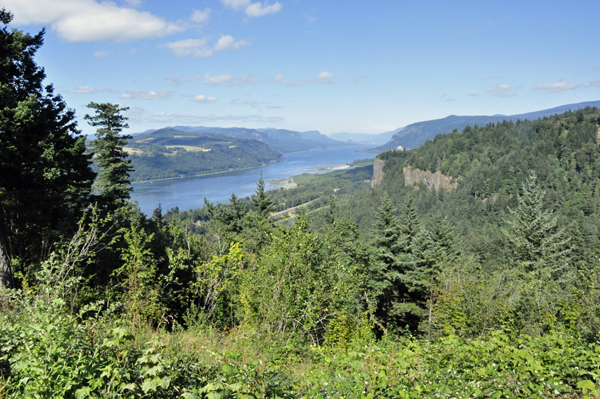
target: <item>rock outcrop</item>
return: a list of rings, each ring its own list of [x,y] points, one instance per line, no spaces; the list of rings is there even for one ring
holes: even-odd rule
[[[374,161],[373,168],[373,176],[371,182],[371,187],[374,188],[378,186],[382,183],[384,175],[383,169],[385,162],[382,160],[376,158]]]
[[[407,166],[403,168],[404,179],[405,181],[405,186],[411,186],[422,182],[431,190],[437,191],[442,186],[446,192],[456,189],[458,182],[457,180],[438,171],[436,173],[426,170],[425,171]]]

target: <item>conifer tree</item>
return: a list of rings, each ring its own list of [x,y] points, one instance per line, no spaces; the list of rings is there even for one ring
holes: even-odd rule
[[[128,128],[127,118],[120,113],[130,107],[121,107],[117,104],[90,102],[87,107],[95,110],[95,116],[85,115],[85,118],[91,126],[97,127],[96,139],[92,141],[91,145],[96,163],[100,169],[95,187],[102,206],[109,211],[113,211],[121,207],[129,198],[129,194],[132,189],[129,175],[133,168],[124,148],[131,136],[121,134],[123,129]]]
[[[507,225],[503,232],[515,250],[515,259],[523,264],[526,271],[534,271],[542,264],[560,267],[568,263],[571,250],[569,246],[569,238],[563,229],[558,227],[557,218],[549,210],[544,210],[543,199],[545,192],[539,187],[536,174],[532,171],[526,181],[522,185],[523,194],[518,196],[518,208],[513,210],[509,208],[510,218],[505,220]]]
[[[267,218],[271,213],[275,211],[275,206],[273,200],[266,194],[265,189],[265,183],[262,176],[262,172],[261,171],[260,178],[257,183],[256,194],[252,196],[252,203],[257,213],[264,218]]]
[[[13,285],[12,260],[16,256],[22,260],[21,264],[36,263],[60,236],[71,235],[89,199],[90,189],[95,175],[90,167],[90,158],[85,149],[85,140],[77,129],[74,112],[68,109],[62,98],[54,93],[51,85],[43,85],[45,74],[43,68],[36,64],[34,56],[43,43],[44,30],[33,36],[18,30],[8,30],[6,26],[13,19],[11,13],[2,8],[0,12],[0,53],[2,57],[0,64],[0,288]]]

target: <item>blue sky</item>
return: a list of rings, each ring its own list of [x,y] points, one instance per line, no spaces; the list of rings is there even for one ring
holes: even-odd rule
[[[175,125],[270,127],[303,131],[380,133],[416,122],[450,115],[513,114],[539,110],[569,103],[600,100],[600,4],[596,1],[505,1],[501,2],[467,1],[374,1],[216,0],[196,1],[118,0],[110,3],[93,0],[2,0],[1,5],[16,15],[10,26],[33,33],[46,26],[45,44],[37,54],[37,62],[45,68],[48,79],[78,116],[80,129],[85,133],[94,132],[83,120],[89,101],[118,103],[132,108],[127,112],[131,133]]]

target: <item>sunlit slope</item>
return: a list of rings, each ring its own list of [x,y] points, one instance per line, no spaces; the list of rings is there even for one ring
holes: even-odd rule
[[[131,158],[135,171],[131,174],[132,181],[141,181],[190,176],[266,165],[283,159],[281,154],[272,150],[268,145],[255,140],[241,139],[206,133],[188,133],[173,129],[162,129],[154,132],[135,136],[128,144],[126,148]]]

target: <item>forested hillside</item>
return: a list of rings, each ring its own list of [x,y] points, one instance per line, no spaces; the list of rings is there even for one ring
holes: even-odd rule
[[[133,166],[131,177],[132,181],[144,181],[168,178],[191,176],[267,165],[271,162],[281,161],[284,156],[272,150],[265,144],[255,140],[228,138],[216,134],[200,133],[186,133],[173,129],[162,129],[151,133],[136,136],[130,139],[125,150],[129,153]]]
[[[34,57],[44,37],[6,28],[13,15],[0,9],[0,51],[5,57],[0,66],[0,313],[0,398],[347,398],[598,397],[600,393],[600,268],[598,262],[599,109],[592,108],[535,121],[473,127],[438,138],[413,151],[383,153],[383,183],[370,189],[370,166],[300,179],[298,189],[268,193],[261,177],[252,198],[243,201],[232,195],[228,204],[207,204],[200,212],[154,211],[149,219],[129,199],[132,162],[126,150],[127,106],[90,102],[84,119],[97,130],[87,152],[73,114],[52,88]],[[455,191],[430,190],[424,182],[405,186],[404,167],[445,173],[458,181]],[[310,214],[300,205],[292,219],[280,224],[271,216],[279,208],[308,203],[317,205]],[[171,151],[202,143],[177,141]],[[164,147],[177,137],[157,137]],[[91,170],[92,157],[99,171]]]
[[[549,109],[514,115],[493,115],[463,116],[451,115],[445,118],[419,122],[407,126],[393,136],[389,142],[371,151],[378,152],[395,149],[399,146],[410,149],[416,148],[440,134],[446,134],[456,130],[462,130],[467,126],[484,125],[506,121],[511,122],[516,122],[520,120],[533,120],[569,111],[575,111],[589,106],[596,107],[600,107],[600,101],[591,101],[582,103],[565,105]]]

